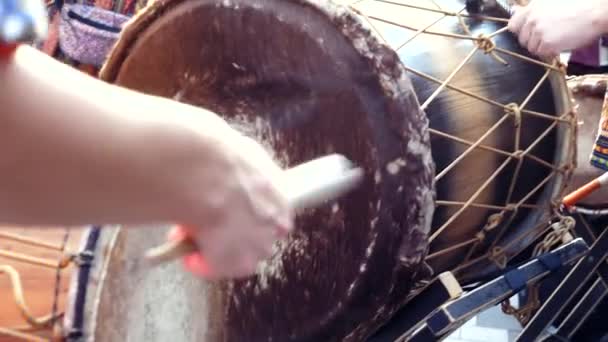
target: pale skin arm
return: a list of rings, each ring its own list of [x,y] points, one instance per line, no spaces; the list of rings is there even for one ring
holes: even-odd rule
[[[560,53],[581,48],[591,43],[602,35],[608,33],[608,0],[579,0],[575,1],[553,0],[534,0],[524,7],[517,7],[513,16],[509,23],[509,29],[517,35],[521,44],[532,53],[542,57],[555,57]]]
[[[60,63],[29,47],[20,47],[12,61],[0,63],[0,190],[0,222],[22,225],[76,225],[96,223],[128,223],[181,222],[199,228],[197,239],[213,269],[222,269],[220,276],[235,276],[248,274],[259,260],[268,256],[278,231],[283,232],[291,228],[291,213],[272,176],[278,177],[281,171],[258,145],[244,138],[213,113],[165,99],[144,95],[101,82]]]
[[[0,118],[0,178],[0,221],[21,224],[82,224],[94,222],[122,222],[177,219],[169,215],[164,197],[175,195],[167,188],[163,189],[156,177],[171,172],[177,172],[176,165],[191,152],[188,148],[200,148],[197,154],[213,163],[211,149],[204,148],[216,143],[215,137],[196,134],[187,128],[186,113],[180,121],[163,113],[163,107],[172,111],[193,112],[188,108],[181,108],[163,99],[142,95],[99,82],[55,61],[28,47],[22,47],[18,51],[12,63],[5,63],[0,68],[2,114]],[[198,121],[209,128],[208,133],[230,133],[212,113],[196,111]],[[142,177],[124,177],[129,174],[136,174]],[[208,140],[194,144],[193,139]]]

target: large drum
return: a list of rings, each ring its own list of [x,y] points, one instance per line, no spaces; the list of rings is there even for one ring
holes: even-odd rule
[[[213,110],[266,146],[284,167],[329,153],[343,153],[367,171],[366,184],[343,199],[298,214],[296,231],[277,246],[275,255],[261,265],[255,275],[245,280],[210,283],[189,276],[176,263],[153,269],[140,262],[145,250],[164,241],[167,227],[113,227],[92,231],[84,245],[94,256],[93,267],[75,277],[66,328],[74,339],[153,341],[362,341],[389,318],[435,274],[451,270],[463,284],[484,281],[544,235],[574,165],[576,122],[561,66],[529,57],[505,29],[505,18],[467,16],[461,0],[359,1],[343,6],[316,0],[156,0],[127,26],[100,75],[105,81]]]
[[[437,205],[429,238],[430,250],[426,260],[436,273],[451,270],[462,283],[481,281],[515,257],[545,232],[568,176],[574,167],[576,122],[565,81],[563,66],[540,61],[527,54],[505,27],[506,19],[485,16],[471,17],[463,10],[463,1],[356,1],[351,7],[397,52],[407,69],[417,95],[430,121],[433,157],[437,165]]]
[[[78,236],[82,233],[80,229],[22,227],[0,227],[0,342],[33,341],[46,341],[63,336],[60,327],[65,307],[69,281],[67,279],[72,273],[74,262],[78,259],[74,253],[78,246]]]

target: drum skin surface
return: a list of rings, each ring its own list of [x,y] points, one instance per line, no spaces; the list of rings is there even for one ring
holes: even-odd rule
[[[153,3],[128,25],[101,72],[102,80],[151,94],[177,100],[214,111],[238,129],[262,143],[282,166],[288,167],[331,153],[341,153],[366,170],[366,179],[363,185],[345,197],[319,208],[298,213],[295,230],[286,241],[277,244],[273,257],[261,264],[256,274],[248,279],[209,284],[175,275],[182,271],[143,271],[113,259],[127,260],[142,256],[145,247],[152,247],[147,238],[133,246],[133,233],[146,238],[152,233],[123,230],[109,256],[105,289],[101,292],[99,321],[106,320],[94,333],[98,341],[114,341],[109,335],[110,326],[117,326],[115,336],[130,336],[130,340],[162,340],[176,329],[198,329],[195,324],[211,326],[198,332],[179,332],[185,341],[361,341],[403,305],[415,281],[428,275],[420,271],[427,248],[426,243],[434,208],[433,163],[430,151],[427,120],[397,55],[382,43],[350,12],[324,1],[286,0],[161,0]],[[102,305],[117,295],[112,288],[133,291],[140,283],[150,287],[150,294],[137,294],[139,311],[145,305],[144,316],[161,309],[165,314],[167,329],[156,335],[126,325],[128,310]],[[188,328],[178,324],[185,315],[194,320]],[[187,311],[176,319],[172,313],[183,309]],[[162,304],[174,292],[178,297]],[[132,296],[124,296],[128,303],[137,299]],[[165,288],[154,295],[159,285]]]

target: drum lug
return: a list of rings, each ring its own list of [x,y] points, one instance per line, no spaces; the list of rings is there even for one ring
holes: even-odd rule
[[[73,258],[73,262],[80,267],[87,267],[91,266],[94,258],[94,255],[92,251],[90,251],[86,250],[74,255]]]

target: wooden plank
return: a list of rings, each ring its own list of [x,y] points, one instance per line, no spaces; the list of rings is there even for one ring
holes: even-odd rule
[[[12,267],[20,274],[25,300],[31,312],[36,316],[48,315],[52,309],[55,287],[55,269],[40,266],[0,256],[0,265],[7,265]],[[6,328],[26,325],[15,302],[12,283],[6,274],[0,274],[0,328]],[[65,228],[11,227],[0,227],[0,233],[5,233],[29,239],[36,239],[48,244],[61,246],[66,230]],[[60,259],[61,253],[56,250],[27,244],[22,241],[13,241],[2,235],[0,239],[0,250],[7,252],[14,252],[54,262]],[[61,311],[65,304],[66,295],[68,290],[68,279],[71,272],[71,267],[62,271],[62,281],[59,294],[58,306]],[[73,252],[77,251],[84,228],[75,228],[70,230],[67,246],[67,250]],[[9,338],[0,334],[0,342],[22,341],[21,339]]]

